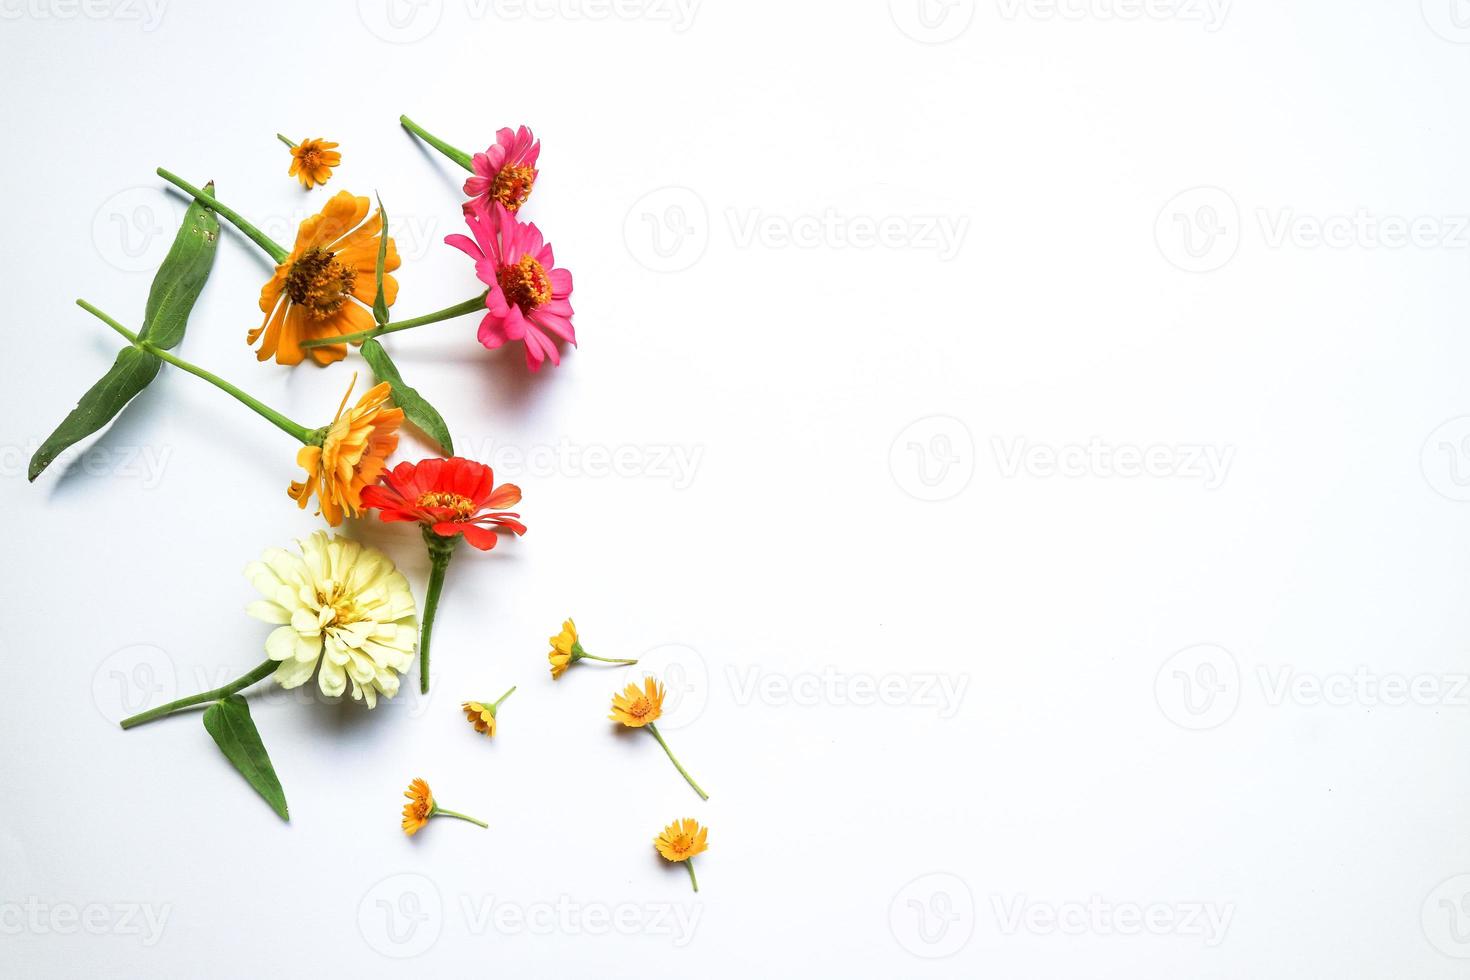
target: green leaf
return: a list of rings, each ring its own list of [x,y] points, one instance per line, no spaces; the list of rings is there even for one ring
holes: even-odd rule
[[[454,451],[448,428],[439,412],[413,388],[405,383],[386,351],[376,339],[369,339],[361,345],[360,354],[369,364],[377,381],[390,383],[394,403],[403,410],[406,418],[437,444],[446,455],[453,455]]]
[[[375,275],[376,291],[373,311],[376,324],[383,327],[390,320],[384,289],[384,275],[388,242],[388,218],[379,195],[377,199],[381,219],[379,244]]]
[[[215,214],[195,201],[186,211],[184,221],[152,284],[145,310],[145,321],[138,338],[167,350],[177,345],[183,337],[189,315],[211,271],[220,230]],[[28,466],[28,480],[33,481],[67,448],[106,425],[157,376],[162,362],[155,355],[130,347],[120,352],[108,373],[83,395],[74,409],[36,451]],[[213,193],[212,182],[205,190]]]
[[[239,695],[232,695],[210,706],[203,714],[204,726],[227,758],[282,819],[289,821],[287,803],[281,786],[252,719],[245,699]]]
[[[182,340],[190,313],[210,273],[215,256],[219,234],[219,222],[215,214],[195,200],[190,204],[178,233],[152,284],[146,306],[143,326],[139,334],[140,338],[162,349],[172,349]],[[214,187],[212,181],[203,190],[212,196]]]
[[[76,406],[35,452],[29,463],[28,480],[33,481],[66,449],[103,427],[121,411],[131,399],[146,387],[160,371],[162,361],[154,355],[132,347],[120,351],[111,369],[83,395]]]

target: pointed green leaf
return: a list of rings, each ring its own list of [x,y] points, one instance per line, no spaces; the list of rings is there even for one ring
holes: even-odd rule
[[[281,786],[252,719],[245,699],[239,695],[232,695],[210,706],[203,714],[204,726],[227,758],[282,819],[289,821],[287,803]]]
[[[139,337],[162,349],[175,347],[183,337],[188,318],[210,272],[216,251],[219,227],[214,213],[196,202],[187,209],[184,221],[152,284],[145,311],[145,321]],[[155,355],[130,347],[120,352],[108,373],[83,395],[76,406],[34,454],[28,466],[28,479],[33,482],[63,451],[107,424],[158,374],[162,362]],[[212,183],[205,189],[212,194]]]
[[[391,385],[393,402],[404,411],[406,418],[437,444],[448,455],[453,455],[454,450],[448,428],[439,412],[413,388],[405,383],[386,351],[376,339],[370,339],[361,344],[360,353],[370,366],[378,382],[387,382]]]
[[[130,400],[148,385],[159,372],[163,361],[154,355],[132,347],[120,351],[111,369],[81,397],[78,403],[55,430],[34,453],[29,463],[28,479],[33,482],[64,450],[103,427],[120,412]]]
[[[388,233],[388,217],[379,196],[377,197],[381,222],[379,244],[375,273],[376,291],[373,310],[376,323],[380,326],[386,325],[390,319],[384,289],[384,277],[387,249],[389,240]]]
[[[180,229],[152,284],[147,302],[143,327],[139,333],[140,338],[162,349],[172,349],[182,340],[189,315],[210,273],[215,256],[219,234],[219,224],[216,215],[196,200],[188,207]],[[211,181],[203,190],[212,196],[214,188]]]

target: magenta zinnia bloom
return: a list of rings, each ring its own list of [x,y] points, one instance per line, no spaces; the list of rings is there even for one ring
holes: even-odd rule
[[[475,261],[476,276],[489,288],[484,302],[488,311],[478,329],[478,339],[486,348],[496,349],[508,341],[524,340],[528,368],[535,372],[548,357],[553,365],[559,364],[559,350],[547,332],[575,345],[576,339],[571,320],[574,311],[568,299],[573,289],[571,272],[555,268],[553,251],[534,224],[519,223],[503,205],[493,201],[487,213],[466,213],[465,218],[474,238],[459,234],[448,236],[444,242],[463,251]]]
[[[527,127],[521,126],[515,131],[504,127],[496,133],[496,143],[483,152],[475,154],[472,159],[473,176],[466,180],[462,190],[469,199],[465,206],[466,212],[476,211],[483,213],[496,201],[513,213],[517,212],[530,194],[538,173],[536,167],[540,145]]]

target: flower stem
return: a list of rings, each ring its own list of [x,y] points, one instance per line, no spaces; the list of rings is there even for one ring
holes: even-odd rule
[[[625,659],[609,658],[588,654],[584,652],[579,659],[585,659],[608,663],[633,665],[639,662],[635,659]]]
[[[226,218],[263,250],[279,265],[283,262],[289,254],[287,250],[275,242],[233,210],[220,203],[212,196],[207,194],[160,166],[155,172],[161,177],[192,196],[197,201]]]
[[[425,606],[419,644],[421,693],[428,694],[430,681],[430,644],[435,615],[444,583],[446,571],[453,553],[453,549],[459,538],[443,538],[425,526],[423,535],[428,546],[431,560],[431,571],[426,593]]]
[[[708,800],[708,795],[694,780],[679,762],[672,752],[654,723],[649,723],[646,727],[653,735],[662,747],[678,771],[703,800]]]
[[[692,858],[688,858],[684,863],[688,872],[693,887],[693,891],[697,893],[699,891]]]
[[[274,671],[280,665],[275,661],[268,659],[250,672],[234,681],[217,689],[182,698],[156,708],[151,709],[123,720],[120,724],[126,730],[172,713],[180,709],[222,699],[231,695],[263,679]]]
[[[511,688],[496,701],[494,703],[493,707],[498,709],[499,705],[511,695],[516,689],[516,685]]]
[[[382,335],[442,321],[484,309],[486,292],[454,305],[416,318],[388,324],[340,336],[304,339],[299,345],[306,348],[359,342]]]
[[[305,444],[313,441],[313,432],[265,405],[236,386],[206,370],[182,359],[168,351],[150,344],[85,300],[77,299],[77,305],[95,316],[126,338],[136,348],[153,355],[224,390],[279,428]]]
[[[294,149],[297,145],[297,144],[278,132],[276,135],[279,140],[289,147]]]
[[[400,122],[403,127],[439,151],[466,170],[473,172],[472,156],[446,143],[424,130],[405,115],[400,115]]]
[[[436,805],[432,815],[439,816],[448,816],[469,822],[483,828],[488,829],[488,824],[480,820],[465,814],[439,807]]]

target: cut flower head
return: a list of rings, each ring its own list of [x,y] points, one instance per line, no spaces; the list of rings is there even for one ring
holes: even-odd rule
[[[475,730],[492,738],[496,733],[497,727],[496,722],[498,707],[516,689],[513,687],[494,702],[467,701],[462,703],[461,707]]]
[[[275,547],[247,566],[244,572],[263,598],[248,604],[249,615],[276,626],[264,644],[269,658],[280,663],[272,676],[284,688],[295,688],[306,682],[319,667],[318,686],[326,696],[341,696],[350,680],[352,697],[375,708],[378,697],[393,698],[399,689],[399,674],[411,667],[416,637],[416,606],[407,579],[381,551],[319,530],[298,543],[300,556]]]
[[[551,648],[548,658],[553,679],[559,678],[571,664],[581,657],[582,651],[574,621],[569,617],[564,622],[560,633],[549,638]]]
[[[466,211],[484,211],[497,202],[514,214],[528,199],[538,174],[536,166],[541,144],[524,124],[516,130],[501,128],[496,135],[496,142],[484,152],[475,154],[472,159],[473,176],[466,180],[462,190],[469,199],[465,206]]]
[[[487,311],[477,333],[483,346],[494,350],[509,341],[523,341],[528,367],[536,372],[547,358],[556,366],[561,356],[551,335],[576,345],[571,306],[572,276],[568,270],[556,268],[553,251],[534,224],[521,224],[504,205],[492,201],[488,209],[464,215],[473,237],[455,233],[444,240],[474,260],[476,275],[487,288],[485,303]]]
[[[661,856],[672,862],[683,862],[707,850],[707,828],[701,827],[697,820],[692,818],[685,818],[669,824],[654,840],[655,846]]]
[[[308,444],[297,453],[297,461],[306,471],[306,479],[291,483],[288,493],[303,510],[312,496],[317,495],[320,513],[332,527],[339,525],[344,515],[355,516],[362,510],[365,490],[375,484],[386,468],[386,458],[397,448],[398,432],[404,417],[403,410],[389,405],[391,386],[385,381],[370,389],[350,410],[344,411],[353,389],[350,385],[332,423],[327,427],[320,445]]]
[[[413,836],[427,824],[431,818],[438,816],[448,816],[467,821],[484,828],[488,825],[473,817],[447,809],[439,805],[426,781],[420,778],[414,778],[403,795],[410,801],[404,805],[402,812],[401,827],[407,836]]]
[[[623,693],[614,695],[612,701],[612,711],[609,718],[628,727],[639,728],[650,725],[660,717],[665,693],[664,686],[652,676],[645,676],[642,689],[635,683],[629,683]]]
[[[247,343],[261,342],[256,357],[263,362],[273,356],[278,364],[298,365],[308,353],[320,365],[343,359],[347,353],[345,343],[302,349],[300,342],[306,339],[328,339],[374,328],[375,322],[371,308],[376,296],[376,269],[381,227],[381,213],[367,219],[370,200],[342,190],[328,201],[320,213],[301,222],[294,247],[262,289],[259,306],[265,318],[261,326],[248,332]],[[382,291],[389,306],[396,301],[398,283],[389,273],[402,265],[392,238],[388,237]]]
[[[517,513],[501,510],[518,503],[521,498],[520,488],[512,483],[495,487],[493,469],[483,464],[456,456],[447,459],[433,458],[416,463],[402,463],[382,475],[383,483],[363,488],[361,506],[378,510],[383,522],[415,522],[440,537],[450,538],[462,534],[471,545],[481,550],[494,549],[501,531],[522,535],[526,530]]]
[[[341,164],[341,154],[337,151],[338,143],[310,137],[291,147],[292,162],[288,172],[289,176],[297,177],[305,189],[310,189],[317,185],[325,184],[331,177],[333,168]]]

